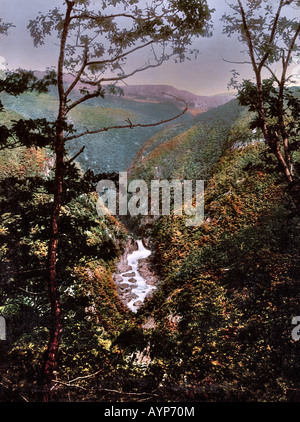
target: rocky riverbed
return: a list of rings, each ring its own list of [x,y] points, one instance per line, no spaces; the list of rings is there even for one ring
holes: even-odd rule
[[[135,313],[142,305],[145,299],[150,297],[155,289],[157,284],[157,277],[154,273],[151,267],[151,250],[146,248],[141,240],[134,241],[131,237],[127,243],[125,253],[117,263],[115,272],[113,275],[114,282],[116,283],[118,293],[121,300]]]

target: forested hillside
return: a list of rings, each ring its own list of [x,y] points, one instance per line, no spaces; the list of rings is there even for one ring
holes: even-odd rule
[[[149,182],[153,179],[205,179],[205,222],[199,227],[186,227],[183,216],[162,216],[158,218],[127,218],[119,221],[113,216],[99,217],[96,212],[95,178],[83,172],[79,164],[71,163],[66,178],[67,189],[64,198],[61,219],[64,234],[60,245],[58,266],[64,330],[51,400],[64,401],[78,401],[161,400],[206,401],[289,400],[299,384],[298,344],[291,339],[291,319],[298,311],[300,219],[291,212],[291,201],[277,170],[277,165],[267,154],[265,145],[249,127],[252,115],[233,101],[185,122],[175,122],[157,133],[144,144],[130,167],[129,178],[140,178]],[[1,210],[1,314],[6,318],[8,342],[1,343],[1,399],[5,401],[38,400],[40,395],[38,373],[47,336],[50,316],[44,279],[47,250],[47,225],[53,167],[52,153],[45,148],[21,148],[1,151]],[[120,299],[112,277],[116,261],[124,252],[128,236],[149,239],[152,249],[152,264],[160,281],[154,294],[135,315]],[[4,115],[7,122],[17,116],[11,112]]]
[[[208,179],[212,169],[213,164],[217,161],[226,147],[226,140],[230,129],[241,112],[241,109],[235,99],[228,103],[208,111],[198,116],[191,122],[177,123],[160,131],[146,142],[138,153],[131,167],[132,168],[131,177],[136,178],[140,177],[145,180],[150,180],[155,178],[164,179]]]
[[[298,308],[300,220],[292,211],[293,207],[275,161],[271,159],[258,133],[251,131],[249,124],[253,116],[233,102],[199,116],[198,123],[187,129],[180,125],[163,130],[145,144],[139,153],[130,173],[133,178],[142,178],[149,181],[156,177],[169,180],[187,178],[206,180],[205,199],[205,222],[198,228],[186,227],[184,217],[136,218],[131,226],[140,236],[150,237],[154,245],[156,269],[163,281],[151,301],[144,307],[139,316],[142,324],[150,324],[151,329],[144,333],[145,343],[150,345],[151,364],[149,369],[153,377],[164,378],[169,397],[209,400],[286,400],[293,396],[293,388],[298,386],[299,380],[296,375],[298,366],[297,354],[298,346],[291,338],[291,321]]]
[[[78,131],[84,131],[88,126],[91,130],[102,127],[126,124],[128,119],[133,123],[153,123],[176,116],[181,110],[182,103],[175,104],[169,101],[157,103],[151,103],[145,100],[138,103],[120,96],[108,96],[105,100],[97,99],[91,100],[88,104],[80,105],[69,114],[68,121]],[[146,140],[159,130],[159,127],[138,128],[134,130],[126,129],[121,131],[116,129],[107,132],[84,136],[80,139],[69,142],[68,148],[70,155],[75,154],[84,144],[86,148],[84,152],[78,159],[84,170],[91,169],[96,172],[125,171],[130,164],[136,153]],[[57,96],[50,93],[41,94],[31,93],[25,93],[17,98],[12,96],[3,94],[1,99],[7,111],[13,112],[24,119],[35,119],[46,118],[50,121],[54,121],[57,111]],[[192,120],[192,116],[187,112],[180,120]]]
[[[53,164],[52,155],[46,149],[26,148],[21,147],[12,151],[1,151],[0,172],[1,200],[1,301],[0,312],[7,322],[7,342],[1,342],[1,399],[5,401],[23,401],[25,396],[27,401],[36,400],[41,393],[38,387],[41,361],[47,339],[50,314],[45,281],[46,268],[49,209],[51,205],[51,191]],[[76,166],[69,171],[75,176],[64,199],[64,205],[61,217],[61,225],[65,234],[61,244],[58,265],[58,272],[61,283],[60,294],[64,309],[64,335],[60,356],[61,375],[71,377],[93,371],[100,365],[104,369],[118,354],[109,351],[112,336],[126,323],[126,310],[117,295],[111,276],[114,266],[114,259],[123,252],[127,231],[112,216],[99,220],[95,206],[97,200],[95,196],[94,187],[89,185],[90,181],[84,179],[83,172]],[[107,374],[113,375],[110,366]],[[72,191],[76,193],[76,200]]]
[[[205,196],[205,222],[198,228],[186,227],[183,217],[162,217],[146,227],[140,226],[140,232],[150,233],[155,246],[155,261],[163,282],[151,300],[140,315],[141,321],[152,321],[152,327],[145,336],[145,341],[151,345],[152,359],[151,369],[158,378],[165,375],[165,386],[171,397],[185,397],[209,400],[258,400],[274,401],[295,398],[293,389],[299,386],[297,353],[298,344],[291,339],[291,321],[299,306],[299,258],[300,220],[292,211],[291,200],[277,171],[276,163],[269,159],[264,146],[249,129],[250,116],[244,111],[231,127],[226,137],[218,137],[218,148],[212,137],[212,149],[219,157],[212,156],[209,178],[206,160],[203,166],[198,163],[198,172],[194,176],[205,177],[207,181]],[[155,173],[167,155],[161,144],[145,158],[145,163],[137,167],[136,173],[147,174],[144,169],[152,168]],[[190,151],[184,147],[190,133],[191,129],[165,143],[180,148],[182,158]],[[181,177],[181,169],[175,162],[169,171],[172,177]],[[210,139],[209,135],[204,143],[199,136],[199,151],[209,149]],[[188,170],[197,159],[198,154],[191,154],[185,164]],[[170,155],[174,163],[173,151],[170,147]]]
[[[138,403],[180,403],[192,402],[192,406],[172,406],[177,414],[203,417],[203,413],[194,414],[195,402],[281,402],[300,401],[300,340],[299,289],[300,259],[300,105],[299,86],[300,44],[299,0],[216,1],[206,0],[125,1],[57,0],[38,2],[10,0],[1,11],[0,24],[0,402],[99,402],[107,408],[96,416],[138,416]],[[235,95],[216,95],[227,88]]]

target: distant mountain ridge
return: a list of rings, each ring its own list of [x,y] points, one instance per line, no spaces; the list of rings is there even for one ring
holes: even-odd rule
[[[224,104],[233,99],[233,96],[229,94],[224,94],[208,96],[203,96],[195,94],[185,90],[181,90],[169,85],[164,85],[141,84],[137,85],[125,85],[120,87],[124,93],[124,98],[134,101],[153,102],[169,102],[176,103],[177,106],[182,107],[182,103],[177,100],[184,100],[188,105],[192,113],[197,113],[206,111]],[[78,94],[80,89],[85,88],[92,89],[89,85],[79,82],[73,91]],[[74,78],[71,74],[65,74],[65,83],[70,86],[74,79]],[[35,71],[36,76],[40,78],[44,76],[45,73],[40,71]],[[118,95],[110,95],[111,97],[115,97]]]
[[[78,161],[84,170],[91,169],[97,173],[116,171],[125,171],[131,166],[132,162],[145,143],[153,137],[158,132],[162,133],[162,137],[165,141],[166,132],[161,130],[166,126],[170,126],[171,133],[183,133],[198,122],[199,118],[212,119],[208,114],[220,107],[226,107],[232,96],[199,96],[186,91],[180,90],[168,85],[130,85],[122,87],[125,95],[106,95],[104,99],[100,96],[79,105],[68,113],[69,121],[79,133],[85,132],[87,128],[96,132],[68,142],[68,150],[71,157],[75,154],[84,146],[86,147],[83,153],[78,157]],[[55,120],[57,115],[58,99],[57,87],[51,87],[49,93],[36,95],[30,92],[23,94],[17,98],[13,96],[3,95],[2,101],[7,111],[26,119],[34,119],[45,118],[51,121]],[[133,131],[131,128],[98,132],[99,129],[108,127],[128,124],[128,119],[135,124],[142,124],[146,127],[136,127]],[[83,94],[79,90],[86,87],[81,82],[72,93],[72,100],[77,99]],[[183,99],[189,106],[189,111],[170,122],[169,119],[179,115],[185,104],[177,99]],[[67,73],[64,78],[65,90],[74,81],[74,77]],[[44,76],[44,72],[35,72],[36,76],[40,78]],[[157,142],[151,143],[151,148],[162,140],[158,137]],[[151,124],[160,122],[159,126],[151,126]]]
[[[233,99],[232,95],[223,95],[205,96],[197,95],[185,90],[180,90],[169,85],[127,85],[122,88],[124,92],[124,97],[134,100],[145,100],[161,102],[162,101],[176,101],[182,99],[192,108],[206,110],[217,107],[224,104]]]

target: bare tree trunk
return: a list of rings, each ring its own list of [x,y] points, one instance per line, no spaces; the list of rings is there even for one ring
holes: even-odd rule
[[[287,68],[292,50],[296,40],[300,32],[300,24],[298,27],[289,49],[287,60],[283,60],[284,66],[281,80],[279,84],[279,113],[278,118],[283,150],[283,154],[280,147],[281,143],[279,136],[272,134],[268,128],[265,110],[265,105],[263,95],[263,88],[261,72],[269,56],[269,51],[267,51],[258,63],[257,61],[250,31],[247,21],[246,16],[241,0],[238,0],[239,7],[243,23],[243,27],[247,42],[252,67],[255,74],[257,95],[257,110],[261,123],[261,127],[266,144],[270,147],[280,166],[283,174],[287,182],[289,193],[296,208],[297,214],[300,214],[300,186],[293,176],[293,172],[291,154],[288,135],[286,129],[284,121],[284,111],[283,92]],[[270,46],[274,39],[281,10],[284,5],[284,1],[280,0],[275,18],[273,24],[269,40]]]
[[[54,199],[50,225],[50,236],[48,250],[48,291],[51,310],[50,337],[44,359],[44,363],[42,371],[42,380],[44,393],[42,401],[49,401],[49,397],[54,369],[57,361],[62,331],[62,312],[60,302],[58,281],[57,278],[57,260],[59,236],[59,219],[62,203],[64,168],[64,156],[65,152],[64,147],[65,142],[63,125],[66,115],[66,96],[64,91],[63,78],[64,55],[70,20],[71,11],[75,3],[74,1],[67,1],[67,7],[61,39],[60,52],[58,64],[58,76],[59,110],[57,121],[57,128],[55,142],[55,169],[54,192]]]
[[[53,208],[50,226],[50,238],[48,252],[48,292],[51,310],[51,316],[50,335],[48,345],[44,359],[44,364],[42,372],[42,380],[44,392],[43,401],[48,401],[54,369],[56,364],[57,356],[59,349],[62,330],[62,314],[59,296],[59,288],[57,280],[57,270],[56,266],[59,235],[58,223],[61,206],[61,202],[63,186],[63,159],[64,157],[62,145],[58,140],[56,150],[55,188]]]

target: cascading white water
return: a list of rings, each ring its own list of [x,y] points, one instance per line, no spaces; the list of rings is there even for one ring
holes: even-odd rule
[[[130,271],[130,275],[124,276],[129,273],[127,272],[120,274],[123,281],[119,284],[131,284],[130,280],[134,278],[134,286],[131,291],[135,296],[127,305],[133,312],[137,312],[138,308],[137,302],[143,302],[148,294],[151,290],[155,289],[155,287],[147,284],[146,280],[139,274],[138,269],[138,262],[140,259],[149,257],[151,255],[151,251],[145,248],[141,240],[137,240],[138,250],[135,251],[128,255],[127,259],[128,265],[132,268]]]

